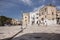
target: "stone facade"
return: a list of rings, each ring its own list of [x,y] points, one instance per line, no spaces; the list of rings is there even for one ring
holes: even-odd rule
[[[28,13],[24,13],[23,16],[23,25],[28,25],[29,24],[29,20],[30,18]]]
[[[12,19],[11,22],[12,25],[17,25],[18,24],[18,20],[14,19]]]
[[[39,16],[38,12],[31,12],[30,15],[30,25],[37,24],[38,24]]]
[[[56,24],[56,7],[54,6],[52,6],[48,5],[50,6],[45,6],[39,10],[39,13],[40,17],[39,15],[41,23],[41,24],[46,25],[51,25]]]
[[[56,13],[57,18],[56,16],[57,21],[57,24],[60,24],[60,10],[57,10],[57,15]]]
[[[33,24],[37,25],[35,24],[40,25],[53,25],[60,24],[60,11],[57,10],[56,6],[50,5],[46,5],[48,6],[45,6],[36,11],[32,12],[29,13],[31,14],[25,14],[24,12],[23,17],[23,21],[24,19],[23,23],[26,24],[33,25]],[[26,17],[26,18],[25,19],[25,17]],[[25,20],[26,20],[26,21],[25,22]]]

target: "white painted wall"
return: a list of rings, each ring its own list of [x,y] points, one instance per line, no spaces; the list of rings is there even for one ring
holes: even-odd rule
[[[39,15],[35,15],[39,12],[36,11],[34,12],[30,12],[30,26],[32,23],[32,21],[35,21],[35,25],[36,23],[39,19],[36,18],[37,16],[39,18]],[[34,18],[36,20],[31,19]]]
[[[56,20],[50,20],[46,19],[45,22],[46,20],[45,24],[48,25],[56,25]]]

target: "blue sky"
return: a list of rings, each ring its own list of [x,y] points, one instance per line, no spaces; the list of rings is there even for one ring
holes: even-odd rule
[[[56,5],[57,8],[60,9],[60,0],[0,0],[0,15],[6,16],[12,18],[18,19],[22,18],[22,14],[25,12],[31,12],[35,10],[39,7],[44,6],[42,5],[46,5],[50,3]]]

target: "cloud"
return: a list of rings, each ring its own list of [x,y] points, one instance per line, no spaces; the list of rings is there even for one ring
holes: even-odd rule
[[[7,1],[0,1],[0,9],[4,9],[13,7],[16,6],[14,7],[18,6],[16,3],[12,2],[5,0]]]
[[[40,12],[38,11],[46,5],[41,5],[41,6],[34,8],[33,11],[29,12],[30,13],[38,12]]]
[[[30,6],[32,5],[32,1],[30,0],[21,0],[22,2]]]
[[[35,11],[39,10],[46,5],[43,5],[37,8],[34,8],[33,11]]]
[[[46,4],[47,0],[39,0],[39,3],[43,5]]]
[[[52,0],[52,3],[55,4],[55,0]]]
[[[42,0],[44,1],[46,0]]]
[[[45,2],[45,0],[40,0],[41,3],[42,1]]]
[[[58,10],[59,8],[60,10],[60,6],[56,6]]]

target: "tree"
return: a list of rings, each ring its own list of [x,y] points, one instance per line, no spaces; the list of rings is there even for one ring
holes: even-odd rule
[[[12,18],[4,17],[6,16],[0,16],[0,26],[4,26],[4,24],[8,23],[12,24],[11,23]]]

